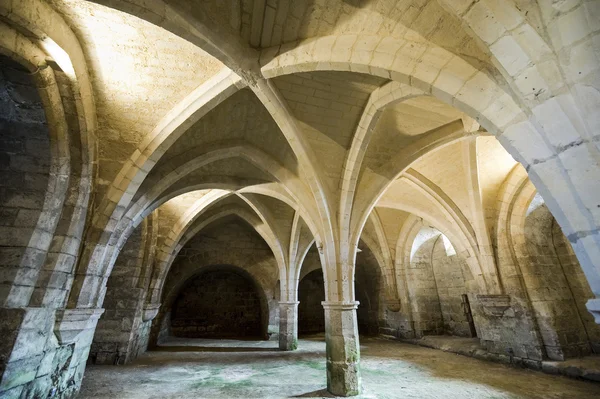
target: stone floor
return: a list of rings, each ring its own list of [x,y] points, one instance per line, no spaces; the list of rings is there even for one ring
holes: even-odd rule
[[[300,340],[298,350],[293,352],[279,352],[274,341],[228,341],[172,339],[157,351],[146,353],[132,364],[124,366],[88,366],[79,398],[119,398],[123,399],[164,398],[315,398],[330,397],[325,390],[325,345],[321,336]],[[544,374],[533,370],[515,368],[442,351],[378,338],[363,338],[361,342],[362,360],[363,394],[358,398],[434,398],[455,399],[478,398],[538,398],[543,399],[566,398],[573,399],[600,398],[600,384]]]

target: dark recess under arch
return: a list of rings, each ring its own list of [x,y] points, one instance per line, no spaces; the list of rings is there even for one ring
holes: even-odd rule
[[[171,332],[174,336],[192,338],[252,338],[261,339],[265,338],[268,325],[268,311],[264,294],[253,279],[245,271],[233,266],[210,267],[190,278],[179,291],[172,305],[171,322]]]

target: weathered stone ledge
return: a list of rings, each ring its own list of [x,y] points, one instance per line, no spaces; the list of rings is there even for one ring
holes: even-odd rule
[[[455,344],[449,340],[437,339],[433,337],[424,337],[420,339],[413,339],[399,338],[387,335],[382,335],[384,339],[399,341],[433,349],[436,349],[482,360],[490,361],[509,365],[517,367],[527,368],[553,375],[562,375],[567,377],[586,380],[596,382],[600,382],[600,355],[594,355],[562,361],[553,361],[547,360],[539,361],[512,356],[497,354],[488,352],[476,343],[477,339],[472,339],[473,343],[463,343],[470,339],[464,339],[462,343]],[[451,339],[455,337],[447,337]]]

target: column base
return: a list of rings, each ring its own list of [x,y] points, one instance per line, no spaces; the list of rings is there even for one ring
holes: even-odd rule
[[[361,380],[358,362],[352,363],[340,362],[338,363],[327,360],[327,391],[336,396],[346,397],[355,396],[360,394]]]
[[[327,389],[332,394],[345,397],[359,395],[361,388],[361,381],[359,365],[360,357],[356,311],[359,302],[322,302],[325,312],[327,356]]]

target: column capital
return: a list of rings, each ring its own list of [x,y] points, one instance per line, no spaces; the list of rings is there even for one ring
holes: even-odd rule
[[[60,309],[55,312],[55,320],[54,333],[61,345],[75,342],[75,341],[80,333],[87,329],[95,329],[97,321],[104,312],[104,308],[74,308],[70,309]]]
[[[357,309],[360,302],[358,301],[323,301],[321,303],[324,309],[331,310],[341,310],[339,311],[348,310],[352,310]]]
[[[151,303],[153,304],[146,304],[143,309],[142,316],[142,320],[145,322],[153,320],[157,315],[160,309],[161,304]]]

